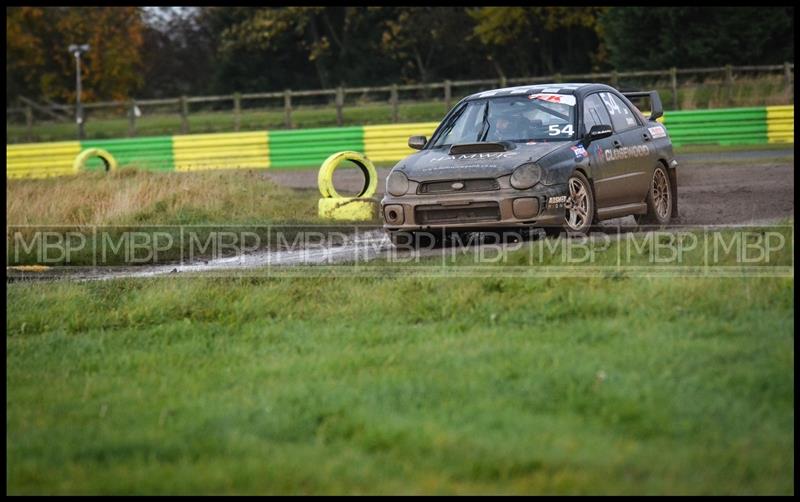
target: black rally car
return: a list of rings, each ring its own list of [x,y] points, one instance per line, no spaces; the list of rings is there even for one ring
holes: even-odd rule
[[[397,163],[387,178],[385,195],[381,202],[384,228],[395,243],[401,235],[404,240],[420,231],[462,231],[519,227],[540,227],[584,233],[597,221],[634,214],[638,223],[664,224],[677,215],[677,182],[672,144],[664,126],[655,120],[663,114],[657,91],[622,93],[607,85],[565,83],[513,87],[486,91],[463,98],[445,117],[429,140],[423,136],[411,136],[409,147],[420,150]],[[647,118],[628,100],[649,97],[651,113]]]

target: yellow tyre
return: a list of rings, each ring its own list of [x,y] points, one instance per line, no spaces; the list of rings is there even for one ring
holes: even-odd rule
[[[322,218],[338,220],[363,221],[369,221],[377,217],[377,203],[374,199],[337,197],[338,198],[321,198],[318,205],[319,215]]]
[[[91,148],[83,151],[77,156],[74,162],[73,167],[76,172],[80,172],[85,170],[86,163],[90,158],[97,157],[101,159],[105,165],[105,172],[116,170],[118,166],[117,162],[111,154],[105,150],[97,148]]]
[[[320,168],[318,175],[318,184],[321,195],[326,198],[341,198],[333,186],[333,172],[343,161],[350,161],[356,164],[361,170],[365,179],[364,187],[355,198],[367,198],[371,197],[375,194],[377,187],[377,173],[373,164],[366,156],[358,152],[352,151],[344,151],[329,156],[323,163]]]

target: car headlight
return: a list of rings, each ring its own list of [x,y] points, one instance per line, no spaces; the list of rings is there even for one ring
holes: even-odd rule
[[[403,173],[399,171],[395,171],[388,176],[386,184],[387,192],[394,196],[399,196],[404,195],[408,191],[409,183],[407,176]]]
[[[540,181],[541,177],[541,169],[536,163],[527,163],[519,166],[514,170],[511,176],[510,181],[511,186],[516,189],[527,189],[532,187]]]

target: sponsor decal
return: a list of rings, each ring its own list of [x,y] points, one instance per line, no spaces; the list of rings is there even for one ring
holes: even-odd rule
[[[573,152],[577,160],[583,159],[585,157],[589,155],[583,146],[583,145],[578,144],[580,145],[574,146],[572,146],[571,149]]]
[[[652,127],[649,127],[648,130],[653,138],[661,138],[666,137],[666,132],[663,126],[656,126]]]
[[[600,145],[596,143],[595,148],[595,152],[597,156],[598,163],[602,163],[604,158],[604,151]]]
[[[617,103],[608,92],[599,93],[602,101],[606,104],[609,111],[611,115],[615,115],[622,112],[622,111]]]
[[[558,93],[559,89],[560,88],[546,88],[541,91],[543,93]]]
[[[477,153],[471,154],[449,155],[442,156],[431,158],[429,162],[431,163],[440,162],[446,160],[470,160],[493,159],[509,158],[518,155],[518,152],[497,152],[495,153]]]
[[[540,93],[529,95],[529,99],[535,99],[554,103],[565,104],[569,106],[575,106],[576,102],[575,96],[571,95],[562,94]]]
[[[604,157],[606,161],[622,160],[623,159],[643,157],[648,156],[650,152],[648,145],[638,145],[636,146],[605,150]]]
[[[553,197],[549,197],[548,202],[547,204],[548,208],[555,208],[560,207],[564,205],[567,199],[567,198],[564,194],[564,196]]]
[[[635,120],[631,117],[626,117],[626,123],[629,125],[635,125]],[[627,114],[629,113],[626,108],[625,113]]]

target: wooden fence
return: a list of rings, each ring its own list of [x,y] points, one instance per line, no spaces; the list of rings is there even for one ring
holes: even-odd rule
[[[133,99],[126,101],[114,101],[82,103],[84,110],[126,110],[128,121],[128,136],[136,137],[136,121],[142,106],[166,106],[180,116],[179,134],[189,134],[190,104],[228,103],[233,117],[233,130],[238,132],[240,128],[243,101],[273,101],[280,107],[281,100],[284,112],[284,128],[293,129],[293,98],[322,97],[331,100],[336,112],[336,125],[343,126],[343,109],[347,95],[381,95],[383,100],[388,92],[388,103],[391,107],[391,123],[399,123],[399,92],[422,91],[427,95],[438,92],[448,109],[454,102],[454,96],[460,96],[459,89],[504,87],[508,85],[579,81],[603,82],[619,88],[622,79],[635,79],[668,80],[671,91],[671,110],[679,110],[678,92],[679,78],[704,77],[718,77],[730,88],[733,84],[736,76],[755,73],[783,74],[787,88],[793,85],[793,62],[781,65],[733,66],[642,71],[569,74],[558,74],[536,77],[502,78],[456,81],[447,80],[436,83],[357,87],[315,90],[287,90],[276,92],[246,93],[236,93],[228,95],[181,97],[157,99]],[[13,116],[23,115],[28,131],[31,136],[35,111],[51,120],[64,121],[75,120],[75,105],[49,103],[42,105],[26,98],[21,98],[22,107],[7,108],[7,124]],[[79,140],[82,128],[76,126]]]

